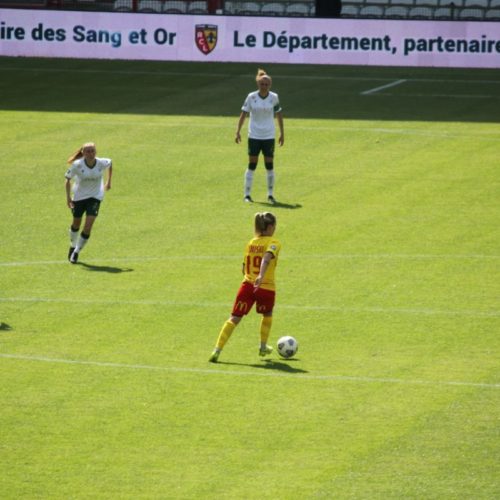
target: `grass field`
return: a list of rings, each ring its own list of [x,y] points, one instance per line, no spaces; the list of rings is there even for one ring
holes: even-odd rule
[[[216,366],[206,362],[239,286],[241,258],[256,211],[267,210],[264,167],[257,167],[252,206],[241,202],[247,147],[233,142],[240,105],[253,87],[257,66],[245,64],[188,64],[0,58],[1,217],[0,222],[0,495],[1,499],[135,498],[210,499],[490,499],[500,498],[500,288],[499,263],[500,71],[267,65],[285,112],[286,144],[276,152],[277,235],[283,246],[277,273],[278,293],[271,341],[290,333],[301,342],[296,359],[263,361],[257,356],[259,317],[252,313],[236,330]],[[64,201],[65,159],[85,141],[96,141],[99,154],[114,160],[114,185],[105,199],[91,238],[76,267],[66,261],[70,215]]]

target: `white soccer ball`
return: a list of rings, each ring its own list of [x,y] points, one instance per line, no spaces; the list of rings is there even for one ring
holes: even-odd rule
[[[277,349],[280,356],[284,358],[291,358],[297,353],[298,349],[298,342],[294,337],[290,336],[283,336],[278,340],[277,345]]]

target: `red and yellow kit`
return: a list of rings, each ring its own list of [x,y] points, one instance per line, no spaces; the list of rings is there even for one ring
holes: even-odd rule
[[[270,252],[274,257],[270,262],[262,281],[260,288],[266,290],[270,290],[275,291],[275,270],[277,263],[278,257],[281,247],[279,241],[270,236],[259,236],[253,238],[246,246],[244,255],[243,270],[245,276],[243,281],[253,284],[259,273],[263,257],[266,252]]]
[[[239,290],[233,306],[232,314],[235,316],[243,316],[249,313],[255,303],[257,312],[263,314],[272,313],[275,301],[275,271],[278,255],[282,245],[275,239],[270,236],[261,236],[254,238],[246,245],[244,257],[243,270],[245,276]],[[255,280],[259,274],[261,263],[266,252],[272,253],[275,257],[270,261],[260,287],[256,291],[254,287]]]

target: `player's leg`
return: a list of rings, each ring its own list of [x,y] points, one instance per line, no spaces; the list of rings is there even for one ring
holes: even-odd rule
[[[69,230],[70,246],[68,254],[68,259],[70,259],[72,254],[74,251],[76,247],[78,238],[79,230],[81,225],[82,219],[81,217],[78,218],[74,217],[71,225]]]
[[[251,193],[253,182],[254,174],[257,167],[258,161],[258,157],[260,153],[260,142],[254,139],[248,138],[248,166],[245,172],[244,183],[244,201],[248,202],[252,202]]]
[[[248,202],[252,202],[253,200],[251,197],[251,192],[253,184],[254,174],[257,166],[258,160],[258,156],[249,156],[248,166],[245,172],[244,183],[244,201]]]
[[[75,249],[77,244],[79,232],[81,226],[82,220],[83,215],[85,211],[85,201],[81,200],[73,203],[72,213],[73,217],[72,223],[69,230],[70,246],[68,254],[68,260],[71,260],[71,256]]]
[[[271,354],[274,348],[268,345],[268,340],[270,335],[270,331],[272,326],[272,313],[267,313],[262,315],[260,330],[260,344],[259,353],[261,356],[265,356]]]
[[[210,362],[217,362],[219,356],[227,342],[231,336],[234,330],[241,320],[243,316],[237,316],[231,315],[229,319],[224,323],[217,339],[216,345],[209,359]]]
[[[244,282],[240,287],[235,300],[230,318],[224,323],[220,332],[213,352],[209,359],[212,362],[217,362],[219,356],[224,347],[231,336],[234,330],[241,320],[251,309],[255,300],[253,293],[253,285]]]
[[[86,207],[86,215],[85,220],[84,227],[77,241],[76,246],[70,258],[70,263],[77,263],[79,255],[82,250],[88,242],[94,222],[98,215],[100,205],[100,201],[95,199],[87,200]]]
[[[268,202],[274,204],[277,202],[274,198],[275,173],[274,170],[274,159],[275,141],[273,138],[272,140],[264,141],[263,148],[263,152],[264,156],[265,166],[267,177],[267,186]]]
[[[89,227],[88,220],[89,216],[86,217],[86,222],[85,226],[84,230],[80,234],[75,249],[70,259],[71,263],[76,263],[79,255],[82,250],[86,245],[90,236],[90,229],[85,229]],[[91,216],[90,217],[95,220],[95,217]]]
[[[272,325],[272,317],[275,300],[275,292],[269,290],[261,289],[257,291],[256,298],[257,305],[256,307],[258,312],[262,314],[260,329],[260,341],[259,356],[265,356],[271,354],[273,350],[271,346],[268,345],[268,342]]]

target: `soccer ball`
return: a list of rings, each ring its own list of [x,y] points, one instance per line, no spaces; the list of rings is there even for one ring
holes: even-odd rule
[[[277,345],[278,352],[281,357],[285,358],[289,358],[293,357],[296,353],[298,349],[298,344],[297,340],[293,337],[289,336],[283,336],[278,340]]]

